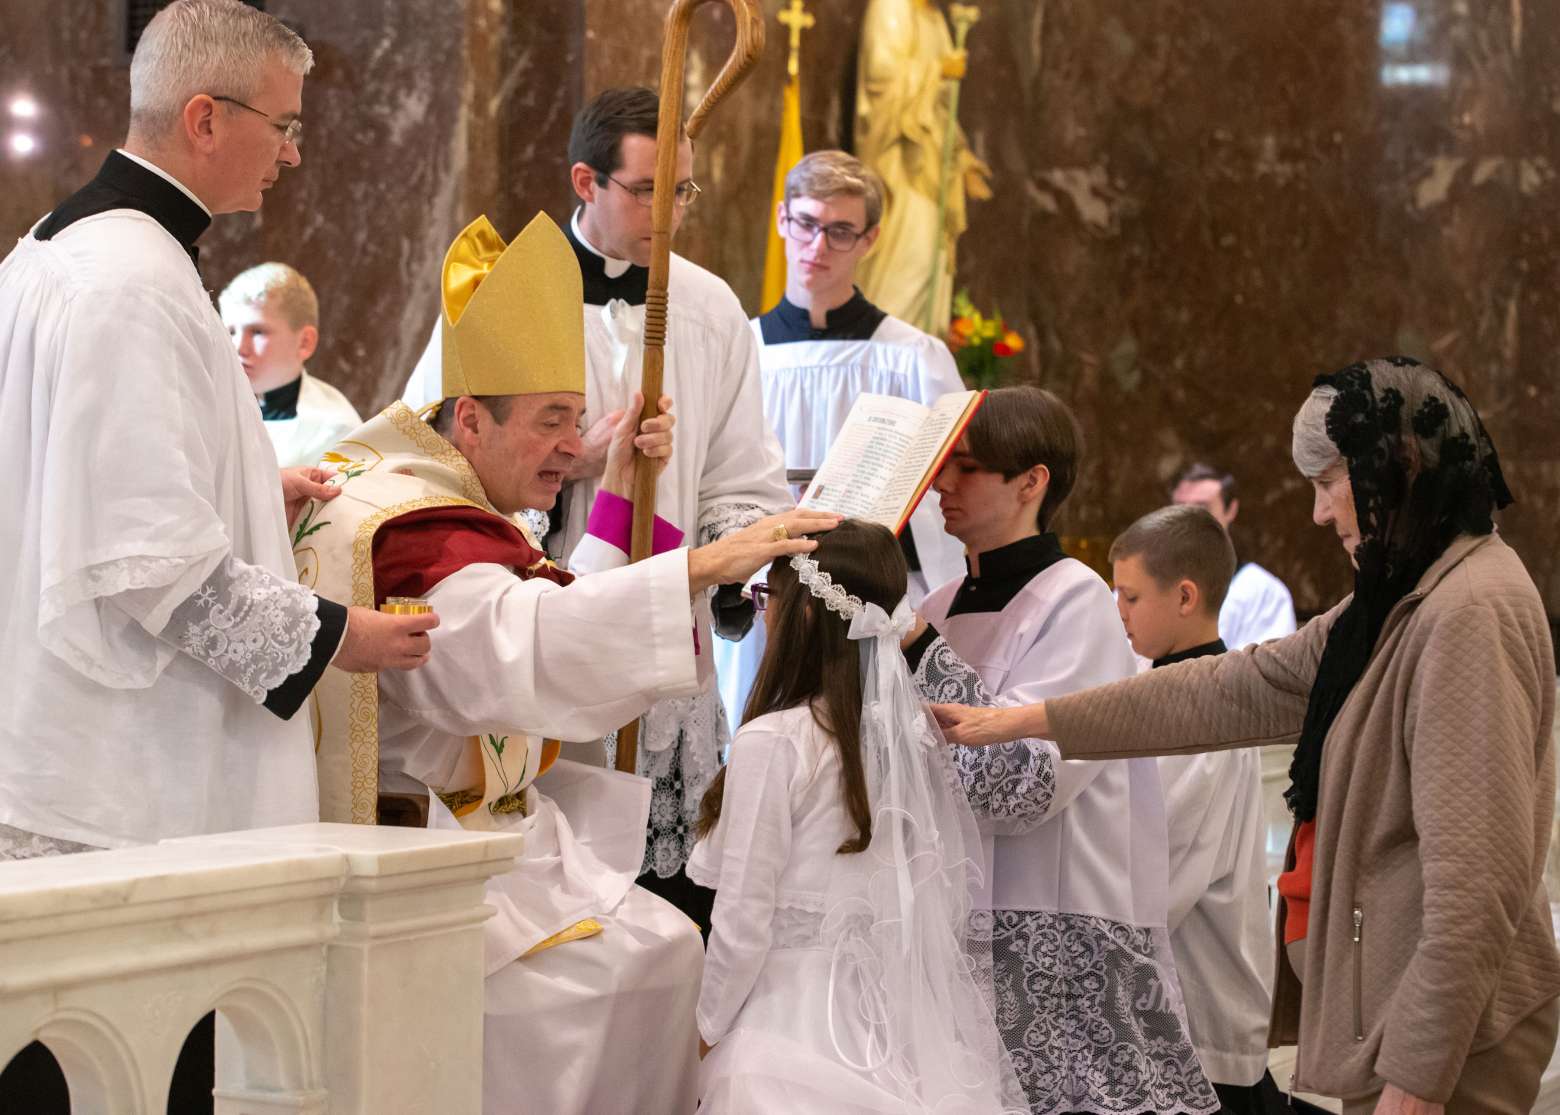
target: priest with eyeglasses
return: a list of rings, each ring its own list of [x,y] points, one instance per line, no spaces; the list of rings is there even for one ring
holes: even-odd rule
[[[334,497],[321,470],[280,470],[245,376],[199,272],[196,242],[216,214],[255,210],[284,169],[297,166],[303,79],[313,61],[308,45],[280,22],[237,0],[177,0],[154,16],[139,41],[130,68],[130,129],[123,147],[111,153],[94,179],[39,221],[0,264],[0,464],[8,481],[0,500],[0,544],[9,568],[0,614],[0,860],[148,843],[167,838],[316,820],[318,815],[308,698],[330,664],[349,673],[418,667],[428,655],[434,616],[390,616],[324,599],[297,582],[288,523],[307,499]]]

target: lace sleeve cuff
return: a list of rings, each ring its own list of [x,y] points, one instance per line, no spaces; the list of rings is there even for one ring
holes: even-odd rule
[[[263,704],[266,709],[282,719],[290,719],[301,707],[318,682],[325,668],[334,658],[344,637],[348,612],[346,607],[320,597],[315,597],[318,628],[311,642],[308,661],[267,694]]]
[[[176,606],[159,638],[213,670],[283,719],[295,713],[336,651],[345,629],[346,608],[320,599],[302,585],[284,579],[266,569],[239,561],[229,554],[193,594]]]
[[[768,513],[764,508],[757,504],[725,503],[711,505],[701,511],[698,530],[699,545],[706,545],[754,523]]]
[[[953,767],[975,814],[994,820],[1015,823],[1021,828],[1036,825],[1047,818],[1056,791],[1055,752],[1053,745],[1039,740],[1021,740],[985,748],[953,747]],[[1001,703],[992,699],[975,669],[962,660],[948,643],[930,628],[906,653],[916,655],[913,675],[917,689],[927,701],[988,707]]]
[[[989,708],[995,703],[990,698],[977,671],[961,659],[948,642],[929,624],[927,630],[905,651],[916,687],[924,699],[932,703],[959,704]]]
[[[714,633],[729,641],[741,641],[752,627],[755,614],[751,599],[743,595],[741,585],[719,585],[711,598],[711,617]],[[757,504],[730,503],[712,505],[702,511],[698,533],[700,545],[707,545],[764,517],[768,512]]]

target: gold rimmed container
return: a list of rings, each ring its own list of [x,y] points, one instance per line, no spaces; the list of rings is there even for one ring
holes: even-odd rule
[[[378,609],[381,613],[399,615],[413,615],[426,614],[432,611],[431,605],[425,598],[405,597],[387,597]]]

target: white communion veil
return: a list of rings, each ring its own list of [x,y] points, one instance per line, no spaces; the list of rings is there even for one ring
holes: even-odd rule
[[[989,934],[979,934],[971,922],[971,895],[982,871],[981,838],[941,736],[915,691],[899,642],[915,621],[907,601],[901,600],[891,616],[843,590],[809,556],[795,555],[790,562],[808,591],[850,624],[849,637],[860,642],[862,677],[861,756],[871,810],[871,842],[863,852],[833,856],[822,929],[823,945],[830,953],[828,1024],[834,1051],[845,1063],[898,1094],[908,1111],[956,1114],[1023,1112],[1029,1109],[995,1023]]]

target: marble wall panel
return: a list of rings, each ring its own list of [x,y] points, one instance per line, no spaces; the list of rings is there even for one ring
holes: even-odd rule
[[[1238,542],[1291,583],[1301,610],[1317,611],[1346,590],[1349,574],[1330,532],[1309,525],[1309,490],[1288,461],[1288,421],[1314,375],[1364,356],[1403,351],[1439,365],[1465,386],[1485,415],[1523,500],[1502,522],[1555,609],[1560,407],[1553,394],[1556,320],[1554,214],[1556,156],[1555,11],[1528,5],[1463,5],[1435,0],[1395,3],[1100,5],[1083,0],[995,0],[975,32],[965,118],[976,148],[995,167],[998,203],[976,206],[960,267],[974,294],[1020,318],[1033,340],[1029,373],[1077,406],[1092,447],[1063,527],[1102,542],[1163,498],[1164,485],[1186,459],[1208,457],[1237,470],[1247,491]]]

